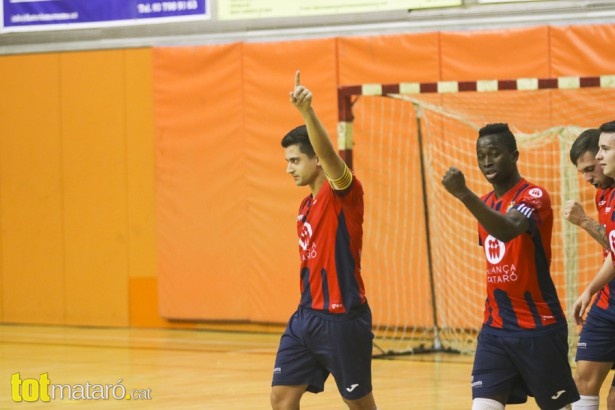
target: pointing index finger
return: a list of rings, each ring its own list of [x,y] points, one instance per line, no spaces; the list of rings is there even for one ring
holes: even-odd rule
[[[298,69],[295,74],[295,87],[301,86],[300,85],[300,72]]]

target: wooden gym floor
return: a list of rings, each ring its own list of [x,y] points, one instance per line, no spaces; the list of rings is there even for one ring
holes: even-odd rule
[[[170,330],[0,325],[0,409],[59,408],[119,409],[171,409],[250,410],[269,409],[270,380],[279,334],[212,330]],[[471,357],[448,354],[429,354],[373,360],[374,395],[381,410],[409,409],[451,410],[471,408],[470,385]],[[302,410],[345,409],[333,381],[330,377],[323,392],[317,395],[306,393],[302,402]],[[43,402],[40,385],[65,385],[65,398]],[[525,405],[508,406],[513,410],[538,409],[532,402]],[[608,377],[601,396],[603,407],[612,376]],[[69,391],[76,397],[91,396],[98,400],[68,400]],[[125,390],[133,399],[114,399],[113,392],[119,397]],[[20,396],[23,402],[15,402]]]

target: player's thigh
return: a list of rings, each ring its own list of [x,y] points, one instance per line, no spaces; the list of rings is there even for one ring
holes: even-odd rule
[[[276,356],[273,373],[272,386],[287,386],[308,385],[307,390],[311,392],[318,392],[323,391],[325,381],[329,373],[319,361],[314,353],[304,342],[305,333],[309,333],[309,325],[303,318],[302,312],[297,312],[291,319],[283,335],[282,335]]]
[[[499,337],[481,332],[478,337],[472,372],[472,378],[471,382],[472,390],[472,398],[486,398],[495,399],[506,404],[506,400],[518,381],[519,375],[507,352],[503,347]]]
[[[602,314],[594,313],[599,309],[594,307],[589,313],[581,331],[577,345],[576,361],[609,362],[615,362],[615,327],[615,320]]]
[[[568,345],[566,329],[562,329],[560,332],[543,336],[524,338],[520,338],[516,341],[512,340],[509,346],[510,351],[514,353],[515,364],[539,406],[546,409],[558,409],[579,399],[577,388],[573,378],[571,369],[568,359]]]
[[[612,367],[613,363],[611,362],[597,362],[580,360],[576,362],[575,381],[580,394],[585,395],[599,395],[600,389],[604,381]]]
[[[273,385],[271,391],[270,397],[271,405],[273,410],[299,408],[300,401],[308,386],[304,385],[291,386]]]
[[[338,321],[325,321],[323,329],[314,339],[315,343],[312,347],[318,354],[318,359],[331,373],[334,377],[339,391],[343,398],[350,400],[357,400],[364,397],[372,391],[371,374],[371,368],[373,344],[373,334],[371,328],[371,313],[366,309],[362,314],[350,320]]]

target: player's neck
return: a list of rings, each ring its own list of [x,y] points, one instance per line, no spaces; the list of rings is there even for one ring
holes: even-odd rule
[[[314,182],[310,184],[309,185],[311,191],[312,197],[315,197],[320,190],[323,184],[326,180],[326,178],[324,172],[320,172],[314,180]]]
[[[517,172],[507,180],[500,184],[494,184],[493,186],[496,197],[500,198],[516,185],[517,185],[522,178],[520,174]]]

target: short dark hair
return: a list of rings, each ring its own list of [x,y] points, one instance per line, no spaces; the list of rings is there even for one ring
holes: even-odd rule
[[[479,134],[478,139],[487,136],[495,135],[502,143],[511,153],[517,151],[516,139],[514,135],[510,130],[507,123],[492,123],[486,125],[479,130]]]
[[[316,154],[312,145],[309,138],[306,125],[300,125],[290,131],[282,138],[281,143],[282,147],[285,148],[297,144],[299,147],[300,152],[306,154],[309,158],[313,158]]]
[[[611,121],[603,124],[599,128],[601,132],[611,133],[615,132],[615,121]]]
[[[595,156],[599,149],[599,138],[601,133],[600,129],[594,128],[590,128],[580,133],[573,143],[570,149],[570,159],[573,164],[576,165],[579,158],[580,157],[587,152],[591,153]]]

